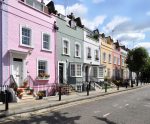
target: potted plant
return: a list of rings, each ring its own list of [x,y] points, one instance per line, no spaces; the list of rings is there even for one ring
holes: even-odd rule
[[[26,79],[23,83],[24,88],[27,88],[28,84],[28,81]]]
[[[42,91],[39,91],[37,94],[38,98],[41,99],[43,98],[44,94]]]
[[[49,74],[45,73],[40,73],[37,78],[38,79],[47,79],[51,76]]]
[[[17,89],[17,95],[19,99],[22,99],[23,93],[23,89]]]

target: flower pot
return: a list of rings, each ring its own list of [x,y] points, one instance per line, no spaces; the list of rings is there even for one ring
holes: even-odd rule
[[[42,99],[43,97],[44,96],[39,96],[39,99]]]

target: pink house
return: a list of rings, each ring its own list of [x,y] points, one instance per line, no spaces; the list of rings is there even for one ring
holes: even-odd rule
[[[114,47],[113,51],[112,55],[113,53],[113,79],[117,79],[121,78],[121,53],[119,43],[118,41],[114,43]]]
[[[1,66],[0,67],[0,82],[3,85],[9,85],[14,79],[19,87],[23,86],[24,81],[28,80],[28,85],[36,91],[45,90],[48,96],[51,92],[51,86],[56,84],[55,77],[55,66],[56,61],[55,56],[55,31],[54,27],[55,17],[53,14],[48,14],[48,10],[42,2],[35,0],[5,0],[0,2],[1,11],[0,14],[0,21],[1,19],[0,30],[1,28],[0,35],[1,40],[0,43],[1,50],[0,55]]]

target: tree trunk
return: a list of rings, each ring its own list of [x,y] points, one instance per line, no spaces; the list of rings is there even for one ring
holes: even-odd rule
[[[136,72],[137,77],[136,82],[136,86],[138,86],[139,80],[139,72]]]
[[[133,87],[133,83],[132,74],[132,70],[131,72],[131,87]]]

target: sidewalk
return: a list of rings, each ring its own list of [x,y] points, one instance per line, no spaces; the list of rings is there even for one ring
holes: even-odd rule
[[[93,98],[106,95],[129,90],[140,88],[146,86],[148,85],[142,85],[144,86],[140,86],[131,88],[130,87],[126,89],[127,88],[120,87],[118,91],[116,87],[115,88],[111,88],[107,90],[107,92],[106,94],[104,89],[102,89],[98,91],[90,91],[88,97],[86,92],[80,93],[76,93],[69,95],[62,95],[62,99],[61,101],[57,100],[59,99],[57,94],[57,96],[52,96],[45,98],[41,100],[31,100],[15,103],[9,103],[9,110],[7,111],[3,111],[5,110],[5,106],[4,104],[0,104],[0,118],[13,115],[18,114],[29,112],[31,112],[42,109],[48,108],[65,104],[69,103]]]

